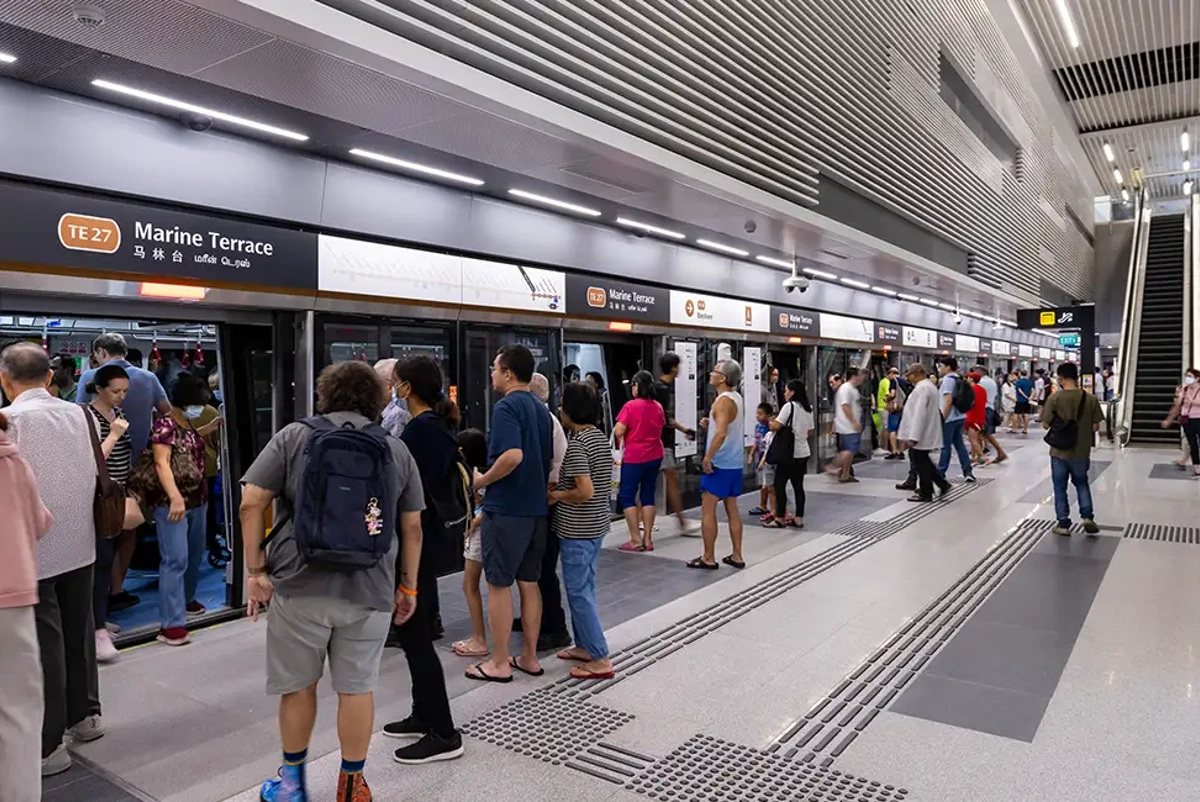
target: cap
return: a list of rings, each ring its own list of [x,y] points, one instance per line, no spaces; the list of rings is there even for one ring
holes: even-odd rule
[[[732,387],[736,387],[741,384],[742,376],[742,369],[738,361],[731,360],[721,360],[715,366],[714,370],[725,376],[728,384]]]

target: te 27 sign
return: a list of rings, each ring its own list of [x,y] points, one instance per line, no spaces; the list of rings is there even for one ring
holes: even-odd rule
[[[111,219],[70,213],[66,213],[60,218],[58,229],[59,240],[64,247],[73,250],[87,251],[113,254],[119,249],[121,241],[121,230],[116,221]]]

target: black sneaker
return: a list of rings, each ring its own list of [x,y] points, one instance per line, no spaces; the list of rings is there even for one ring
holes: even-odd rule
[[[917,489],[917,484],[906,481],[895,486],[896,490],[913,491]]]
[[[562,649],[572,645],[572,638],[566,633],[549,633],[540,635],[537,641],[536,647],[538,652]]]
[[[416,765],[440,761],[452,760],[461,757],[464,752],[462,736],[457,731],[451,738],[444,738],[434,733],[429,733],[416,742],[405,747],[395,750],[394,755],[395,762],[403,764]]]
[[[954,487],[949,483],[947,482],[939,486],[938,490],[938,494],[939,498],[945,497]]]
[[[411,715],[400,721],[387,724],[383,730],[383,734],[388,737],[400,739],[420,739],[430,734],[430,728],[418,720]]]
[[[392,625],[389,630],[389,633],[385,641],[385,648],[396,649],[402,648],[402,645],[398,626]]]
[[[109,595],[108,608],[110,612],[116,612],[131,608],[140,602],[140,597],[129,593],[125,591],[115,594]]]
[[[974,484],[978,482],[977,478],[973,474],[965,476],[963,481],[967,484]]]
[[[434,619],[431,632],[432,640],[437,641],[443,639],[445,636],[445,631],[441,617],[439,613]]]

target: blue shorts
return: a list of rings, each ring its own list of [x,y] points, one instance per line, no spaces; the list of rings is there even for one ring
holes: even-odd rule
[[[887,432],[897,432],[901,422],[901,413],[893,412],[888,414],[887,423]]]
[[[635,506],[640,491],[640,502],[643,507],[653,507],[655,503],[655,495],[657,479],[663,460],[658,459],[639,463],[631,463],[623,462],[621,466],[618,499],[621,511]]]
[[[741,468],[714,468],[713,473],[707,474],[702,474],[700,485],[702,492],[713,495],[718,499],[735,498],[741,495],[743,484],[743,472]]]
[[[548,520],[546,516],[527,517],[496,514],[485,510],[480,526],[483,570],[487,584],[499,587],[510,587],[515,581],[529,583],[537,582],[540,578],[542,559],[548,536]]]
[[[839,451],[849,451],[855,453],[859,451],[862,436],[861,432],[849,434],[838,434],[838,443]]]

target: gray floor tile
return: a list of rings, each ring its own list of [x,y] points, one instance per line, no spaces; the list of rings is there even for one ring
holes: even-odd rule
[[[1106,570],[1108,563],[1096,560],[1076,560],[1041,554],[1031,554],[976,612],[976,619],[1036,628],[1061,630],[1077,634],[1087,616],[1093,599]]]
[[[852,521],[891,505],[896,499],[808,490],[806,487],[806,507],[804,519],[806,530],[822,532],[836,529]],[[758,493],[743,495],[738,503],[745,522],[757,524],[758,520],[748,515],[748,511],[758,503]],[[723,507],[718,507],[718,520],[725,523],[728,519]],[[693,510],[686,513],[686,517],[696,520],[700,518],[700,510]],[[808,476],[808,482],[813,482],[814,477]],[[794,509],[790,502],[789,509]]]
[[[997,688],[941,677],[925,675],[918,677],[891,708],[893,712],[1026,742],[1033,741],[1048,703],[1048,698],[1006,689]]]
[[[1047,697],[1052,697],[1075,642],[1076,633],[1026,627],[989,621],[972,621],[967,623],[951,641],[927,666],[926,674],[950,678]]]
[[[140,802],[137,797],[133,796],[119,786],[93,772],[88,768],[76,762],[69,771],[51,778],[47,778],[43,783],[42,802]]]
[[[1110,537],[1062,536],[1046,536],[1033,550],[1032,554],[1046,554],[1080,559],[1110,561],[1121,542],[1119,538]]]
[[[1192,481],[1196,481],[1193,473],[1189,465],[1182,469],[1176,464],[1172,463],[1160,463],[1152,466],[1148,475],[1151,479],[1162,479]]]
[[[1041,503],[1053,494],[1053,485],[1051,479],[1047,479],[1024,494],[1018,501],[1025,503]],[[1111,464],[1111,461],[1092,459],[1089,474],[1089,481],[1093,486],[1098,479]],[[1069,497],[1074,507],[1076,498],[1073,485],[1068,488]],[[1050,458],[1047,451],[1047,464]]]

